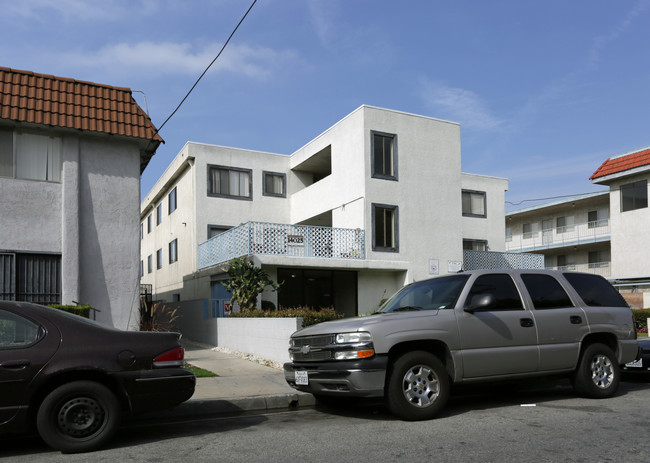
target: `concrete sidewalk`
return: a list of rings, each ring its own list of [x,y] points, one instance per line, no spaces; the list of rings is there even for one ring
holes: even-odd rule
[[[194,366],[208,370],[219,376],[212,378],[197,378],[196,391],[190,400],[164,413],[181,417],[188,416],[223,414],[234,414],[252,411],[286,410],[313,406],[316,402],[312,395],[294,390],[285,382],[283,370],[256,363],[234,354],[217,351],[212,347],[183,340],[182,344],[185,349],[185,361]]]

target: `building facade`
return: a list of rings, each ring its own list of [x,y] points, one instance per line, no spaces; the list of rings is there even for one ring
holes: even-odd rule
[[[162,140],[155,133],[155,128],[127,89],[0,67],[0,218],[0,299],[30,301],[47,304],[91,304],[97,321],[124,329],[137,322],[139,283],[138,265],[139,243],[136,232],[139,222],[140,174]]]
[[[650,219],[650,210],[648,206],[648,181],[650,177],[650,147],[611,157],[602,164],[590,178],[594,184],[608,186],[606,191],[581,195],[554,202],[506,213],[506,249],[510,252],[531,252],[544,254],[547,268],[568,269],[598,273],[612,281],[634,307],[650,307],[650,248],[646,245]],[[629,293],[639,293],[637,298]]]
[[[463,249],[504,251],[504,198],[508,180],[461,173],[460,126],[451,122],[363,105],[291,155],[282,155],[188,142],[141,204],[141,283],[152,286],[153,298],[166,301],[211,300],[222,305],[229,299],[219,282],[224,280],[228,260],[247,254],[275,280],[283,283],[279,293],[264,292],[260,300],[284,307],[332,307],[348,316],[373,312],[382,301],[406,283],[463,269]]]

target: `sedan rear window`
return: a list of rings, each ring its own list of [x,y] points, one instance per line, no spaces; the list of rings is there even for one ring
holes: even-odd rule
[[[45,332],[39,325],[25,318],[0,309],[0,349],[13,348],[22,348],[30,346],[38,342],[44,336]]]
[[[564,276],[573,287],[587,306],[612,307],[628,307],[628,305],[618,291],[606,280],[602,276],[597,275],[574,273],[564,273]]]

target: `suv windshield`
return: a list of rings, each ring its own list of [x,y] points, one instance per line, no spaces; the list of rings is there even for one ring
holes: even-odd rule
[[[384,313],[417,310],[427,310],[450,309],[454,307],[463,288],[469,277],[466,273],[436,278],[413,283],[403,288],[395,294],[381,306],[377,313]]]

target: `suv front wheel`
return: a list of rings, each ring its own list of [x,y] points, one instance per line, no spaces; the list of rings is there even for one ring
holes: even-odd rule
[[[586,347],[580,359],[573,378],[573,385],[576,391],[580,395],[591,398],[607,398],[614,395],[618,387],[620,380],[620,370],[617,358],[613,351],[607,345],[596,343]]]
[[[400,356],[394,363],[387,385],[386,398],[388,407],[391,412],[404,420],[413,421],[430,419],[439,413],[446,404],[450,391],[450,381],[446,369],[440,360],[433,354],[423,351],[413,351]]]

